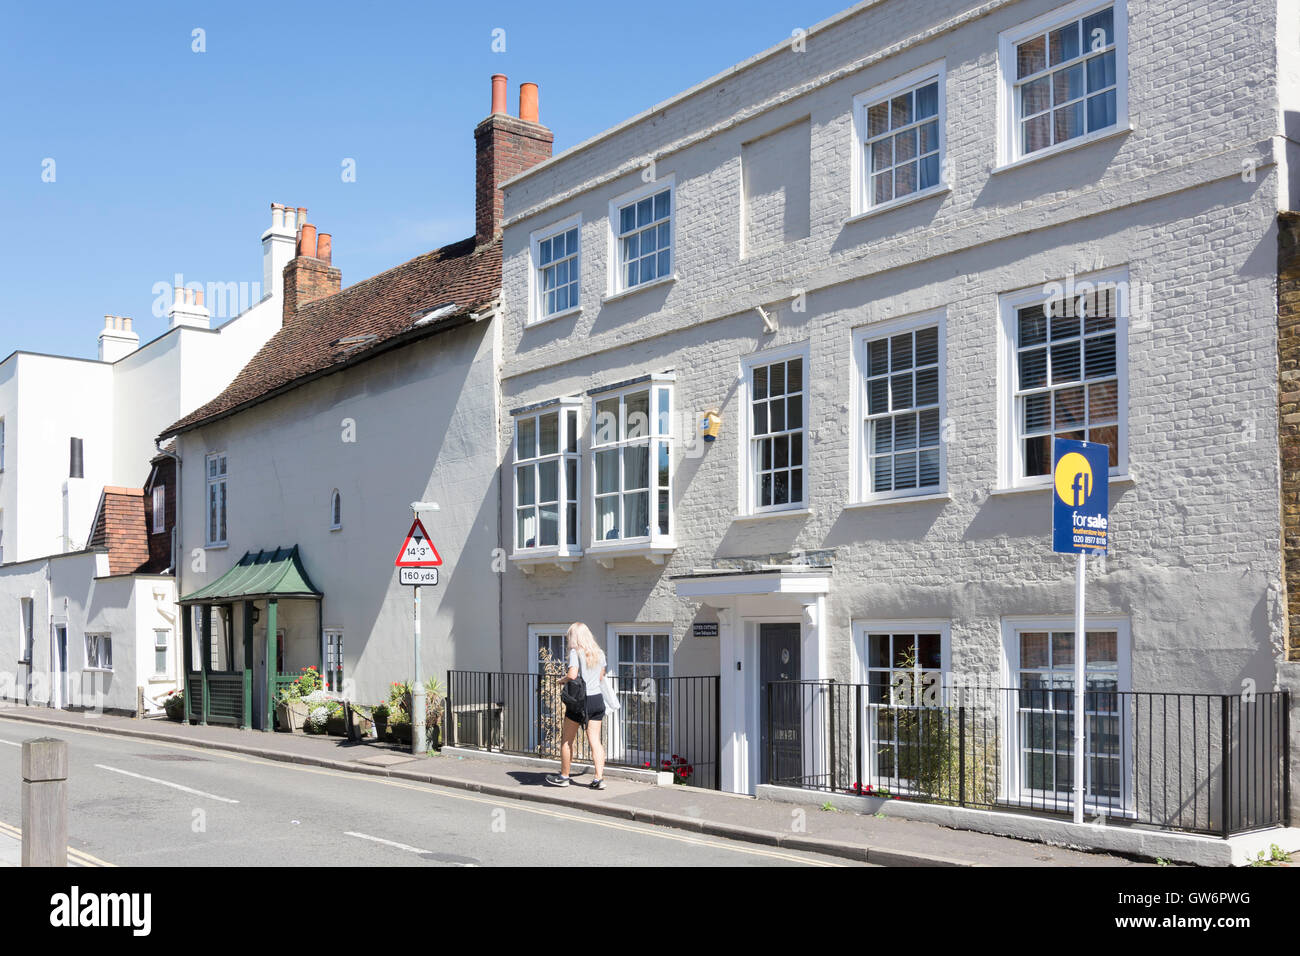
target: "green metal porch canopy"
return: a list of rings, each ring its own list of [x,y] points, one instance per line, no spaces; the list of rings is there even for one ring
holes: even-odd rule
[[[245,553],[238,563],[216,581],[188,595],[181,597],[178,603],[182,605],[220,604],[263,599],[323,599],[323,593],[317,590],[311,582],[302,563],[298,546]]]

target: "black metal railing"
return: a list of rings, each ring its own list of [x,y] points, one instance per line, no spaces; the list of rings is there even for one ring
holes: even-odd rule
[[[719,678],[715,676],[622,678],[611,676],[609,680],[621,706],[617,711],[607,711],[600,729],[608,765],[671,772],[678,783],[712,789],[720,789]],[[559,759],[564,719],[560,678],[541,673],[469,671],[448,671],[447,694],[447,743],[505,753]],[[575,760],[590,762],[590,747],[582,731],[575,742]]]
[[[1072,814],[1074,766],[1074,693],[1069,687],[997,688],[912,684],[910,677],[892,684],[845,684],[832,681],[770,683],[763,688],[763,781],[783,786],[950,804],[965,807]],[[1093,684],[1085,694],[1085,814],[1094,818],[1223,836],[1288,823],[1289,795],[1287,749],[1289,696],[1285,691],[1250,696],[1120,691]]]

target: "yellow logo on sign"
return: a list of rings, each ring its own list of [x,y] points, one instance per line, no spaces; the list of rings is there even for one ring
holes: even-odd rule
[[[1086,457],[1076,452],[1072,452],[1062,456],[1055,469],[1054,480],[1056,494],[1061,501],[1071,507],[1082,507],[1093,491],[1093,476],[1091,468]]]

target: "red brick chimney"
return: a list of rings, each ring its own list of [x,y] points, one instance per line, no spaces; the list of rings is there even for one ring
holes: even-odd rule
[[[520,117],[508,115],[506,104],[507,78],[502,73],[492,76],[492,113],[475,128],[476,152],[476,238],[478,245],[488,243],[500,236],[503,217],[503,195],[500,186],[503,182],[551,157],[553,144],[553,133],[539,122],[537,84],[527,83],[520,86]]]
[[[283,325],[290,325],[300,307],[341,291],[341,271],[331,266],[332,237],[326,233],[317,234],[317,227],[306,222],[306,208],[298,209],[298,233],[296,243],[296,255],[283,269]]]

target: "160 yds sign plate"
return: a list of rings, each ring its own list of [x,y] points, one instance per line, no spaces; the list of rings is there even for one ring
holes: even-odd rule
[[[439,567],[404,567],[399,569],[399,580],[402,585],[432,586],[439,584]]]

